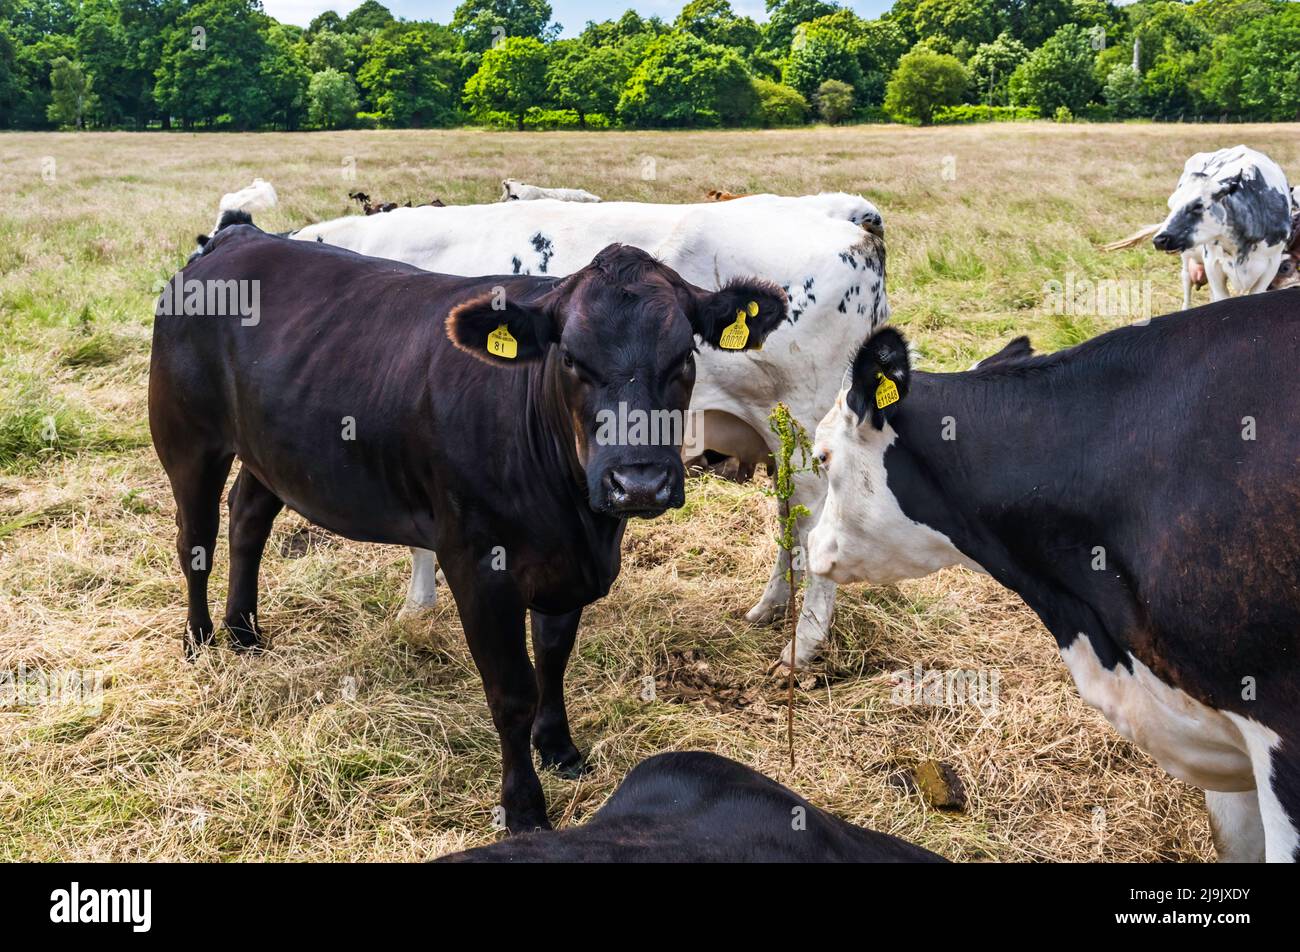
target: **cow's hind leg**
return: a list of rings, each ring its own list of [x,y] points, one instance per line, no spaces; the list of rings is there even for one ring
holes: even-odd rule
[[[1207,791],[1205,795],[1212,833],[1219,862],[1226,863],[1261,863],[1265,857],[1265,834],[1256,791],[1234,792]]]
[[[186,660],[194,660],[199,647],[212,643],[214,630],[207,599],[208,587],[219,526],[220,498],[234,456],[228,452],[214,451],[164,459],[177,507],[177,550],[187,585],[188,610],[183,646]]]
[[[241,467],[229,496],[230,524],[229,534],[231,563],[224,624],[231,638],[231,646],[238,651],[253,651],[261,649],[265,643],[257,617],[258,575],[265,544],[275,518],[283,508],[283,502],[268,489],[245,467]]]
[[[550,615],[532,611],[532,638],[539,693],[539,703],[531,734],[533,746],[537,750],[542,766],[554,770],[566,778],[575,779],[588,771],[583,756],[572,741],[564,696],[564,675],[581,616],[581,610],[559,615]]]

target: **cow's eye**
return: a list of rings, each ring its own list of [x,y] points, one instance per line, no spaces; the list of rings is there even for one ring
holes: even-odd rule
[[[573,370],[575,366],[574,358],[565,350],[562,354],[562,361],[563,367],[567,370]]]
[[[831,455],[828,450],[823,449],[816,453],[816,459],[820,467],[824,469],[829,466]]]

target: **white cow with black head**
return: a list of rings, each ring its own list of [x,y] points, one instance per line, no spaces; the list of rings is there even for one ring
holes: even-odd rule
[[[1197,154],[1188,159],[1176,189],[1167,201],[1170,213],[1151,239],[1158,250],[1181,254],[1184,308],[1190,307],[1191,288],[1202,267],[1214,302],[1235,294],[1251,294],[1266,291],[1277,275],[1290,230],[1290,192],[1285,174],[1279,166],[1264,154],[1241,145],[1232,148]]]
[[[688,458],[710,449],[747,463],[767,462],[779,448],[767,418],[775,404],[782,401],[809,431],[835,399],[840,375],[833,370],[868,331],[886,321],[890,312],[885,289],[885,250],[881,212],[866,198],[841,192],[804,197],[753,195],[735,201],[677,205],[625,202],[512,201],[485,205],[401,208],[379,216],[349,216],[305,227],[290,234],[293,239],[319,241],[449,274],[568,274],[585,265],[602,248],[615,241],[646,249],[693,284],[716,289],[737,276],[760,275],[783,286],[790,300],[786,323],[768,337],[762,350],[715,355],[704,347],[696,357],[696,379],[691,404],[694,423],[682,452]],[[830,579],[809,577],[796,635],[798,664],[809,663],[828,633],[836,588]],[[745,616],[753,623],[768,623],[784,613],[789,594],[789,558],[781,551],[761,598]],[[802,572],[807,533],[820,513],[827,485],[819,476],[805,472],[795,475],[793,505],[806,506],[812,515],[801,522],[795,570]],[[414,570],[405,611],[435,605],[437,566],[432,552],[414,551]]]

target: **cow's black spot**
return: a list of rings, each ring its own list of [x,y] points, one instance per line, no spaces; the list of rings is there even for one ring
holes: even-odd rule
[[[1222,201],[1229,212],[1228,227],[1238,248],[1244,251],[1245,247],[1258,242],[1268,246],[1284,242],[1288,236],[1290,224],[1290,212],[1288,196],[1283,192],[1267,184],[1260,170],[1254,168],[1251,177],[1242,176],[1240,186]]]
[[[554,249],[552,240],[539,231],[530,238],[533,249],[540,256],[539,269],[540,273],[547,273],[549,262],[554,253]]]

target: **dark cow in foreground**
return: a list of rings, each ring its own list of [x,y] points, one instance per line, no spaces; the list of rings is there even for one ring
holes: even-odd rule
[[[786,300],[779,288],[757,280],[732,282],[717,292],[701,291],[639,249],[613,244],[567,278],[539,276],[451,277],[329,246],[281,239],[242,224],[222,229],[177,277],[186,288],[254,287],[260,310],[255,319],[169,314],[160,300],[153,341],[148,410],[154,444],[172,485],[178,512],[178,548],[190,595],[185,645],[190,655],[215,637],[206,594],[221,493],[234,456],[243,464],[230,494],[230,582],[224,620],[236,649],[264,646],[256,608],[258,565],[274,518],[285,505],[322,527],[351,539],[426,548],[447,555],[446,573],[502,744],[504,817],[511,832],[548,826],[542,790],[532,764],[529,736],[545,766],[576,774],[584,762],[570,735],[563,695],[563,675],[583,607],[606,594],[619,569],[621,539],[629,516],[652,517],[684,503],[680,425],[675,443],[613,439],[599,427],[604,414],[682,417],[691,398],[696,344],[756,347],[785,316]],[[524,616],[531,610],[536,673],[528,658]],[[733,331],[743,313],[750,333],[738,346]]]
[[[839,582],[887,583],[958,564],[986,572],[1024,598],[1054,636],[1082,697],[1173,775],[1205,789],[1221,859],[1295,860],[1300,842],[1300,377],[1300,288],[1232,299],[1116,330],[1057,354],[996,360],[967,373],[913,373],[904,340],[890,327],[871,336],[855,357],[845,389],[816,432],[816,450],[830,478],[827,508],[811,537],[810,568]]]
[[[560,831],[537,832],[442,857],[439,862],[507,863],[540,862],[653,862],[658,863],[777,862],[944,863],[943,857],[896,837],[852,825],[819,808],[759,772],[722,756],[704,752],[672,752],[652,756],[635,767],[601,809],[587,823]]]

